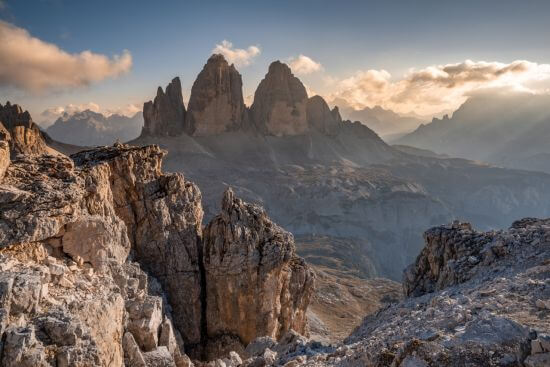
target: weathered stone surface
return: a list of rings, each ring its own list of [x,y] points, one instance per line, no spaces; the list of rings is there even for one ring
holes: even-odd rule
[[[246,342],[266,333],[276,338],[292,328],[306,333],[305,311],[310,298],[313,278],[311,270],[296,256],[292,236],[271,222],[261,208],[245,204],[228,191],[224,197],[224,212],[208,227],[210,231],[203,244],[201,224],[202,218],[201,194],[196,186],[184,180],[182,174],[162,174],[161,159],[165,153],[156,146],[137,148],[116,144],[74,154],[71,160],[63,156],[17,156],[7,170],[0,191],[0,322],[2,334],[21,326],[37,332],[17,341],[29,339],[29,343],[18,346],[7,344],[7,358],[21,364],[72,366],[120,366],[125,356],[126,363],[186,367],[193,365],[183,349],[196,356],[222,357],[235,348],[243,350]],[[220,253],[227,245],[232,255],[220,259]],[[227,359],[229,365],[235,365],[237,357]],[[237,320],[223,320],[236,314],[240,314]],[[225,305],[222,299],[227,296],[228,301],[236,305]],[[242,315],[258,313],[253,320]],[[232,226],[243,236],[231,234]],[[226,294],[219,286],[231,286]],[[138,260],[143,269],[131,260]],[[29,362],[19,355],[29,356]],[[213,308],[207,307],[211,299]]]
[[[142,131],[142,135],[160,136],[175,136],[180,134],[184,131],[185,115],[186,113],[182,95],[181,83],[179,77],[175,77],[166,87],[166,92],[163,91],[161,87],[158,87],[155,99],[144,104],[143,109],[144,126]]]
[[[254,95],[254,101],[251,107],[251,112],[253,121],[260,131],[269,134],[278,136],[303,134],[308,130],[307,109],[307,93],[305,88],[298,78],[293,75],[289,67],[285,64],[275,60],[270,66],[265,78],[260,83]]]
[[[225,336],[236,337],[244,346],[260,335],[267,335],[277,339],[291,328],[301,333],[306,333],[306,322],[305,313],[312,292],[314,275],[302,259],[297,256],[292,235],[273,223],[261,207],[245,203],[236,197],[229,188],[224,194],[222,202],[222,212],[209,223],[204,231],[204,267],[205,271],[207,335],[216,343],[216,339]]]
[[[0,122],[10,134],[9,142],[11,151],[15,154],[23,153],[24,154],[34,155],[46,153],[49,150],[39,128],[33,121],[28,111],[23,111],[19,105],[8,102],[3,107],[0,103]],[[0,130],[0,140],[8,140],[1,137],[6,134]]]
[[[230,130],[235,130],[243,127],[247,111],[245,107],[242,92],[242,78],[234,66],[228,64],[223,55],[215,54],[210,57],[192,86],[186,119],[186,130],[189,134],[198,136],[218,134]]]
[[[407,299],[391,305],[374,315],[368,316],[343,344],[335,348],[309,342],[291,334],[268,348],[278,353],[273,365],[302,366],[370,366],[547,366],[550,341],[547,332],[550,327],[547,311],[539,309],[535,304],[537,299],[548,299],[550,295],[547,279],[550,271],[550,219],[543,220],[527,218],[516,222],[506,231],[477,232],[467,223],[456,222],[450,225],[432,228],[426,232],[426,246],[412,268],[412,277],[405,277],[405,289],[411,294]],[[259,357],[244,361],[244,366],[252,366]],[[262,351],[255,351],[256,356]]]
[[[337,106],[332,110],[331,110],[324,99],[320,96],[316,95],[308,99],[307,104],[307,119],[310,127],[328,135],[336,135],[342,126],[342,120]]]
[[[11,137],[8,131],[4,127],[0,121],[0,184],[4,176],[6,170],[10,163],[10,156],[9,141]]]
[[[161,174],[161,159],[165,153],[156,146],[141,148],[133,148],[125,146],[81,152],[72,156],[78,166],[90,175],[88,190],[91,194],[88,201],[90,209],[93,213],[103,211],[102,203],[111,196],[117,216],[126,224],[128,236],[136,253],[136,257],[144,267],[160,281],[167,293],[168,299],[173,308],[175,326],[181,333],[185,343],[191,346],[201,342],[201,277],[199,269],[199,239],[201,232],[202,211],[200,191],[195,185],[184,180],[182,174]],[[104,182],[105,178],[110,184],[108,190],[100,190],[95,182]]]
[[[162,309],[162,301],[160,297],[149,296],[142,300],[139,299],[131,301],[127,307],[129,316],[128,329],[133,335],[141,349],[147,352],[155,349],[158,344],[159,328],[161,324],[163,312]]]
[[[122,345],[124,349],[126,361],[126,365],[130,366],[141,367],[147,367],[145,360],[138,345],[137,344],[133,336],[130,332],[126,332],[123,337]]]

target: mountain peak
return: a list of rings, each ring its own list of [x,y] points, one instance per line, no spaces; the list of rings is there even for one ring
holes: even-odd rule
[[[246,118],[246,110],[242,90],[242,78],[234,66],[228,64],[223,55],[213,54],[208,60],[194,82],[191,91],[186,122],[186,131],[192,135],[207,135],[218,134],[230,130],[241,128]]]
[[[251,107],[253,119],[261,131],[270,134],[279,136],[286,135],[295,135],[302,134],[307,131],[308,127],[306,111],[308,98],[306,90],[300,80],[293,75],[288,65],[284,64],[279,61],[274,61],[269,67],[268,72],[260,83],[255,93],[254,102]]]
[[[182,93],[181,84],[179,77],[175,77],[166,87],[166,94],[159,85],[157,91],[157,95],[154,100],[145,103],[143,109],[144,124],[143,128],[142,135],[147,135],[160,136],[164,135],[173,136],[181,134],[184,130],[185,110]]]

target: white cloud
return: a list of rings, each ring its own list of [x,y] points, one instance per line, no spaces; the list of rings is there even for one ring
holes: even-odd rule
[[[301,54],[296,58],[290,58],[289,63],[290,67],[294,73],[300,75],[304,75],[312,73],[323,70],[323,68],[321,64],[311,59],[310,57]]]
[[[234,48],[232,43],[226,40],[222,40],[221,44],[216,44],[212,52],[216,54],[222,54],[230,64],[232,63],[238,66],[246,66],[250,64],[255,57],[259,55],[261,51],[259,47],[254,45],[250,46],[246,49],[242,49]]]
[[[0,86],[11,86],[35,93],[47,90],[58,90],[63,88],[84,86],[107,78],[114,77],[129,72],[132,66],[132,57],[128,50],[123,51],[122,55],[116,55],[111,59],[105,55],[93,53],[89,50],[74,54],[63,51],[58,46],[43,41],[30,35],[26,30],[0,20]]]
[[[330,100],[344,100],[352,107],[357,109],[377,105],[403,113],[413,111],[425,115],[456,108],[465,101],[468,96],[474,92],[486,89],[494,89],[540,93],[550,86],[550,64],[538,64],[521,60],[510,63],[491,62],[466,60],[460,63],[430,66],[420,70],[412,69],[401,79],[395,81],[386,70],[373,70],[359,71],[350,77],[333,83],[333,92],[326,98]]]

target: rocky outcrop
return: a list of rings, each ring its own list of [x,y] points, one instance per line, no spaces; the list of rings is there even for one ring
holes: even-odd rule
[[[144,104],[143,109],[144,127],[143,125],[142,135],[151,136],[176,136],[181,134],[184,130],[186,110],[183,101],[181,85],[179,77],[175,77],[166,87],[166,92],[163,91],[161,87],[158,87],[155,99]]]
[[[276,136],[304,134],[308,130],[307,107],[307,93],[303,84],[291,72],[290,68],[286,64],[276,61],[269,66],[269,70],[265,77],[260,83],[254,95],[254,101],[251,107],[251,112],[253,120],[257,127],[261,132]]]
[[[222,202],[222,212],[209,223],[204,231],[204,263],[206,290],[206,314],[208,339],[212,341],[209,347],[214,355],[222,355],[219,348],[226,348],[223,352],[242,349],[258,335],[269,336],[277,340],[292,329],[302,334],[306,333],[306,311],[313,289],[313,272],[302,259],[296,256],[293,236],[272,222],[261,207],[245,203],[235,196],[229,188],[224,194]],[[235,346],[228,341],[235,340]]]
[[[11,136],[0,121],[0,184],[10,162],[10,157],[9,140],[11,140]]]
[[[172,319],[162,286],[128,258],[131,248],[125,223],[116,213],[116,195],[111,188],[114,178],[110,171],[109,158],[114,159],[114,152],[103,149],[104,154],[87,153],[90,158],[102,157],[82,170],[66,157],[43,155],[36,157],[18,155],[9,166],[0,189],[0,255],[1,331],[5,338],[2,347],[2,366],[122,366],[130,352],[139,355],[166,349],[169,338],[156,338]],[[120,146],[117,151],[130,161],[135,161],[140,153],[149,154],[155,150],[140,149],[123,151]],[[169,358],[174,363],[184,359],[182,338],[170,351]],[[124,347],[121,338],[127,332],[140,342],[139,348],[131,350]]]
[[[72,156],[76,164],[88,177],[90,196],[95,197],[91,209],[95,212],[103,210],[100,204],[105,200],[113,200],[115,215],[123,221],[136,258],[146,269],[160,281],[167,293],[168,300],[173,307],[175,324],[182,334],[184,340],[190,348],[201,343],[201,282],[199,250],[201,230],[202,212],[200,191],[195,185],[185,180],[181,174],[162,174],[161,169],[161,159],[166,153],[155,146],[140,148],[132,148],[127,145],[80,152]],[[103,189],[96,186],[102,182],[109,182],[109,186]]]
[[[162,174],[161,160],[165,153],[156,146],[138,148],[117,144],[76,153],[69,158],[61,155],[17,155],[8,167],[0,189],[0,325],[0,334],[5,336],[3,365],[12,366],[86,365],[119,366],[125,361],[126,365],[158,366],[162,365],[191,366],[188,354],[196,358],[215,358],[229,351],[228,347],[243,349],[247,342],[264,333],[276,337],[292,328],[305,332],[305,313],[311,292],[312,274],[304,262],[295,256],[292,237],[270,221],[262,210],[234,199],[243,214],[249,210],[259,218],[247,217],[245,222],[217,221],[208,226],[210,234],[202,241],[202,211],[200,190],[180,174]],[[233,256],[226,258],[214,249],[219,244],[232,245]],[[258,312],[258,318],[224,319],[235,315],[235,310],[242,312]],[[232,290],[223,290],[217,282],[224,278],[233,279]],[[231,234],[232,227],[248,235],[236,237]],[[231,296],[229,302],[221,302],[220,296]],[[243,274],[238,264],[249,264]],[[216,306],[232,311],[217,313]],[[215,270],[210,264],[226,265]],[[229,208],[219,216],[226,219]],[[204,255],[208,247],[208,263]],[[237,263],[226,263],[231,258]]]
[[[366,366],[370,367],[397,366],[547,366],[550,359],[550,343],[548,315],[550,311],[548,277],[550,270],[550,220],[528,218],[515,222],[508,231],[477,232],[467,223],[456,222],[450,225],[433,228],[426,232],[426,246],[416,261],[407,272],[403,285],[409,297],[365,318],[362,324],[336,349],[295,336],[284,337],[278,342],[258,338],[247,347],[248,359],[243,362],[244,366],[266,365],[307,366]]]
[[[307,104],[307,120],[310,127],[328,135],[336,135],[340,130],[342,123],[342,119],[339,112],[338,107],[335,107],[331,110],[324,99],[317,95],[308,99]]]
[[[8,102],[3,107],[0,103],[0,123],[5,128],[3,133],[0,128],[0,140],[8,140],[12,154],[17,154],[38,155],[48,152],[48,148],[40,130],[37,125],[33,122],[31,117],[28,111],[23,111],[19,105]],[[9,132],[10,139],[1,138],[6,135],[5,131]]]
[[[247,113],[242,94],[242,78],[234,66],[228,64],[223,55],[216,54],[211,56],[193,84],[191,92],[186,120],[186,129],[189,134],[198,136],[218,134],[230,130],[235,130],[243,127]]]

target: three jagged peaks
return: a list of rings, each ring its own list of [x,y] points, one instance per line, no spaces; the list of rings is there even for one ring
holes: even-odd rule
[[[145,102],[143,110],[144,124],[142,135],[155,136],[177,136],[183,133],[194,136],[214,135],[230,131],[249,131],[261,134],[279,136],[304,134],[313,129],[329,135],[337,134],[342,121],[337,108],[331,111],[322,97],[318,96],[308,98],[305,87],[286,64],[276,60],[269,67],[268,72],[260,83],[254,95],[254,101],[250,109],[245,105],[242,90],[242,77],[233,64],[229,64],[222,54],[215,54],[210,57],[193,84],[187,111],[183,102],[180,79],[176,76],[166,88],[166,93],[159,87],[154,101]]]

